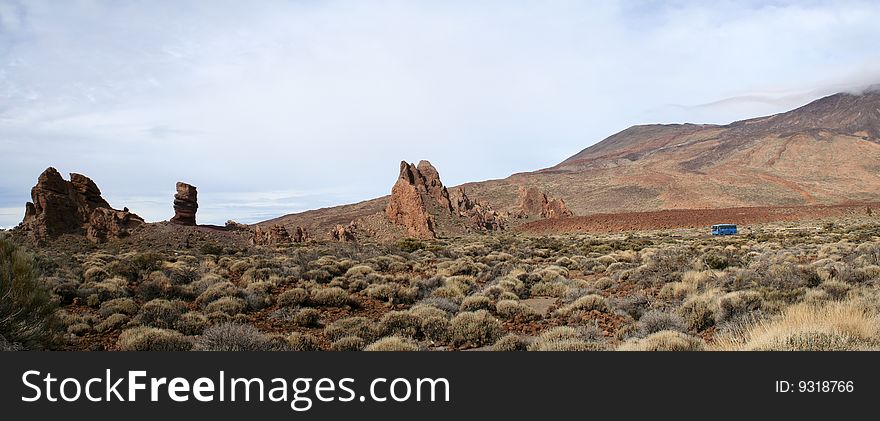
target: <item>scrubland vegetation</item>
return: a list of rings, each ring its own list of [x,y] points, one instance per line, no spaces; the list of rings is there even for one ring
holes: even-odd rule
[[[431,241],[404,240],[392,245],[310,243],[279,247],[232,248],[220,243],[170,252],[141,251],[114,253],[101,249],[74,255],[30,255],[3,239],[0,245],[0,345],[5,349],[172,350],[328,350],[332,351],[445,350],[545,351],[656,350],[864,350],[880,348],[880,224],[866,218],[792,229],[781,225],[756,226],[735,237],[711,237],[696,231],[545,237],[498,235]]]

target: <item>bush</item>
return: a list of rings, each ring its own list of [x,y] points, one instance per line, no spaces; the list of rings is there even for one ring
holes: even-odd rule
[[[197,297],[196,302],[199,305],[203,307],[223,297],[238,297],[241,293],[238,287],[228,281],[211,284],[204,292]]]
[[[197,312],[187,312],[182,315],[175,321],[174,326],[175,329],[187,335],[201,335],[209,324],[208,318]]]
[[[317,351],[321,349],[319,339],[312,335],[307,333],[293,332],[287,338],[287,343],[292,351]]]
[[[745,328],[716,338],[717,348],[725,350],[817,350],[821,351],[834,350],[876,350],[880,345],[880,317],[875,304],[855,301],[832,301],[822,305],[799,304],[786,308],[779,317],[768,321],[758,321],[747,324]]]
[[[469,311],[486,310],[490,310],[492,306],[491,301],[488,297],[480,295],[472,295],[464,298],[460,306],[460,311]]]
[[[678,310],[679,315],[684,319],[687,325],[688,329],[695,331],[702,331],[714,325],[715,321],[715,311],[710,300],[706,297],[702,296],[694,296],[685,301]]]
[[[348,336],[357,336],[367,341],[373,341],[378,335],[378,329],[372,321],[364,317],[358,316],[339,319],[326,326],[324,331],[326,336],[331,340],[336,340]]]
[[[381,339],[365,347],[363,351],[419,351],[420,349],[417,343],[411,339],[397,336],[390,336]]]
[[[365,341],[361,338],[356,336],[347,336],[334,341],[330,346],[330,351],[359,351],[363,350],[366,345]]]
[[[408,312],[398,311],[390,311],[383,315],[379,322],[379,330],[382,335],[390,336],[390,335],[414,338],[418,337],[420,333],[422,320],[418,316]]]
[[[579,298],[574,302],[556,311],[556,315],[568,316],[576,312],[581,311],[589,312],[594,310],[602,312],[609,312],[609,308],[605,298],[596,294],[590,294]]]
[[[528,347],[528,351],[582,351],[601,350],[605,346],[597,340],[602,336],[597,328],[575,328],[567,326],[558,326],[550,329],[540,334],[536,340]]]
[[[514,351],[526,351],[528,347],[528,341],[516,334],[507,334],[499,339],[493,346],[492,350],[495,351],[507,352]]]
[[[124,314],[113,314],[108,317],[103,321],[95,326],[95,331],[102,333],[109,331],[118,329],[124,326],[130,319],[130,317]]]
[[[657,332],[666,330],[683,332],[687,332],[687,325],[684,319],[676,314],[664,312],[656,310],[650,310],[643,315],[637,322],[637,328],[641,336],[647,336]]]
[[[500,338],[502,332],[501,323],[485,310],[479,310],[475,312],[464,312],[460,313],[453,318],[450,323],[450,333],[452,342],[456,345],[465,345],[480,346],[492,344]]]
[[[271,342],[268,337],[253,326],[248,324],[228,323],[221,323],[204,330],[203,334],[197,338],[196,342],[195,349],[201,351],[268,351],[278,349]]]
[[[123,314],[131,316],[137,314],[139,310],[138,306],[132,298],[119,298],[104,302],[100,305],[99,314],[105,318],[113,314]]]
[[[305,308],[298,311],[292,318],[292,323],[297,326],[306,327],[312,327],[317,326],[320,318],[320,313],[318,310],[311,308]]]
[[[338,287],[331,287],[329,288],[325,288],[314,291],[310,300],[311,303],[318,306],[340,308],[338,307],[352,306],[356,303],[350,296],[348,292]]]
[[[186,304],[178,300],[171,301],[163,299],[155,299],[143,305],[140,310],[137,316],[138,321],[143,325],[164,328],[172,328],[177,319],[186,311]]]
[[[514,320],[527,321],[534,320],[540,317],[532,308],[516,300],[501,300],[496,305],[496,313],[502,318],[506,320]]]
[[[50,294],[37,279],[38,273],[33,257],[21,250],[5,238],[0,238],[0,334],[11,346],[27,349],[46,349],[53,343],[55,306],[50,299]]]
[[[705,349],[705,343],[702,339],[688,335],[684,333],[675,331],[661,331],[649,335],[647,338],[629,341],[620,346],[617,350],[626,351],[700,351]]]
[[[763,302],[760,292],[752,291],[737,291],[723,295],[719,300],[719,307],[717,317],[717,322],[723,322],[732,320],[737,318],[742,317],[751,312],[755,312],[761,309]]]
[[[210,303],[205,307],[205,311],[209,313],[219,312],[234,316],[242,313],[246,307],[246,303],[242,298],[228,297],[222,297]]]
[[[192,341],[177,331],[150,327],[142,327],[124,330],[120,335],[117,342],[117,348],[121,351],[189,351],[193,346]]]
[[[306,304],[310,296],[308,291],[303,288],[294,288],[283,292],[278,296],[276,300],[279,305],[283,307],[296,306],[300,306]]]

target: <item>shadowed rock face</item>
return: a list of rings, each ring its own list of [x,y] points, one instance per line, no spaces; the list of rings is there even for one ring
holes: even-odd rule
[[[181,182],[177,182],[173,205],[175,211],[175,215],[170,222],[180,225],[187,225],[192,226],[196,225],[196,213],[198,208],[197,197],[197,191],[196,187],[186,183]]]
[[[128,236],[131,230],[144,223],[143,219],[125,209],[121,210],[113,209],[101,195],[100,190],[92,180],[84,175],[72,173],[69,181],[65,180],[56,169],[50,167],[39,176],[37,184],[32,189],[31,194],[33,202],[27,202],[25,216],[20,229],[30,232],[35,239],[41,241],[55,238],[63,234],[83,235],[94,242],[102,242],[112,238],[118,238]]]

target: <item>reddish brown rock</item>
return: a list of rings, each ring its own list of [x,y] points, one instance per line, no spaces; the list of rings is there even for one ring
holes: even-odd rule
[[[186,183],[181,182],[177,182],[173,205],[175,212],[175,216],[170,220],[173,224],[195,226],[196,224],[196,213],[198,208],[197,197],[197,191],[196,187]]]
[[[401,161],[399,178],[393,187],[385,213],[392,222],[405,228],[409,236],[422,239],[432,239],[436,237],[434,218],[428,210],[429,200],[434,200],[441,208],[451,211],[452,207],[447,190],[439,180],[439,175],[434,167],[426,161],[421,161],[418,166]]]
[[[351,222],[348,226],[344,226],[338,223],[335,228],[330,231],[330,236],[333,240],[341,242],[346,242],[355,241],[356,238],[354,233],[356,226],[354,222]]]
[[[121,210],[113,209],[101,195],[100,190],[94,182],[84,175],[72,173],[69,181],[63,179],[56,169],[50,167],[39,176],[37,185],[32,188],[31,194],[33,202],[26,203],[25,217],[20,227],[31,234],[35,239],[40,241],[55,238],[63,234],[83,235],[93,241],[102,242],[110,238],[118,238],[128,236],[131,230],[144,223],[143,219],[125,209]]]
[[[557,198],[549,199],[545,194],[535,187],[526,188],[521,186],[519,190],[520,202],[519,206],[520,210],[519,216],[525,217],[532,216],[548,219],[557,219],[572,216],[573,214],[566,206],[564,200]]]
[[[276,224],[266,229],[259,225],[254,226],[254,234],[250,242],[255,245],[277,245],[293,243],[300,243],[306,240],[306,236],[304,230],[300,227],[295,227],[292,235],[284,226]]]
[[[504,229],[508,218],[507,214],[495,211],[489,204],[482,201],[475,201],[470,199],[467,195],[464,188],[460,186],[451,194],[451,201],[454,211],[461,217],[467,218],[472,225],[487,231],[495,231]]]

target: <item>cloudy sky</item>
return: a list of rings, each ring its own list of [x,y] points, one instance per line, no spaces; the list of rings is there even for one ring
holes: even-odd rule
[[[169,219],[175,181],[184,180],[199,187],[200,223],[253,222],[296,211],[358,201],[386,194],[396,178],[399,160],[431,159],[449,185],[547,167],[630,125],[657,122],[725,122],[788,110],[827,94],[880,82],[880,2],[872,1],[326,1],[245,2],[233,1],[0,1],[0,227],[17,225],[37,176],[48,166],[92,176],[114,207],[127,206],[150,221]]]

